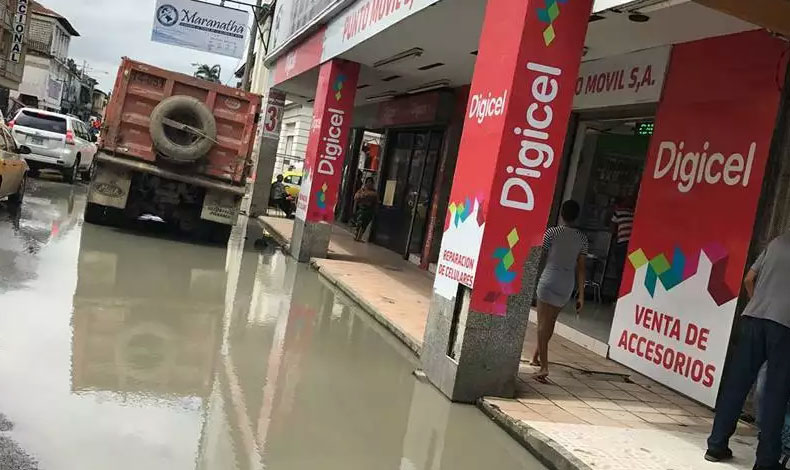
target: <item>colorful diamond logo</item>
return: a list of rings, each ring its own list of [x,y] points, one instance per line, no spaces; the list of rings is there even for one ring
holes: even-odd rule
[[[493,257],[500,260],[495,269],[495,274],[499,282],[505,284],[512,283],[516,277],[516,272],[510,270],[516,263],[515,257],[512,249],[519,243],[519,236],[516,228],[513,228],[506,238],[507,238],[508,247],[503,247],[497,248],[494,252]]]
[[[549,24],[542,32],[545,45],[549,47],[556,37],[556,32],[553,24],[560,15],[560,11],[559,4],[567,2],[569,0],[544,0],[545,4],[545,8],[538,8],[537,11],[538,19],[542,22]]]

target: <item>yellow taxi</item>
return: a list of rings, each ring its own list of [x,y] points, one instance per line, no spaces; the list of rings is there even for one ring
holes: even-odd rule
[[[286,188],[287,195],[294,197],[292,198],[297,198],[299,194],[302,180],[303,176],[303,172],[300,170],[290,170],[283,173],[283,183]],[[276,180],[277,175],[275,175],[272,181],[273,184]]]
[[[10,205],[15,206],[19,206],[22,202],[26,186],[28,166],[22,156],[30,153],[30,148],[24,146],[18,147],[13,137],[5,125],[0,124],[0,200],[7,198]]]

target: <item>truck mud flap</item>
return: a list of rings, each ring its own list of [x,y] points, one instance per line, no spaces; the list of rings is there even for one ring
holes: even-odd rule
[[[201,219],[228,225],[235,225],[239,210],[240,198],[233,194],[228,192],[208,190],[205,195],[201,215]]]
[[[131,184],[131,173],[125,169],[112,165],[105,164],[98,167],[90,188],[88,196],[88,202],[104,206],[122,209],[126,207],[128,197]]]

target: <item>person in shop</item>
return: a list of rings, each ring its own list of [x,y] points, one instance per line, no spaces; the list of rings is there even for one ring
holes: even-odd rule
[[[761,395],[758,414],[760,431],[754,468],[758,470],[785,468],[780,462],[782,451],[782,434],[787,406],[790,396],[790,342],[790,280],[790,233],[785,233],[772,241],[751,267],[744,280],[744,287],[750,299],[739,321],[739,337],[726,378],[722,385],[716,408],[712,430],[707,442],[709,446],[704,459],[714,462],[726,461],[733,458],[732,450],[728,447],[729,439],[735,431],[743,406],[761,368],[765,364],[765,384],[760,386]]]
[[[361,188],[357,191],[354,197],[355,210],[352,224],[355,228],[355,241],[361,241],[364,234],[371,222],[375,214],[376,209],[378,205],[378,194],[375,188],[374,178],[368,177]]]
[[[271,205],[278,208],[284,212],[287,218],[293,218],[294,204],[293,199],[288,195],[285,184],[283,182],[284,178],[282,174],[278,174],[271,187]]]
[[[629,198],[622,197],[617,199],[611,221],[613,234],[615,241],[613,248],[614,262],[619,273],[623,272],[627,256],[628,244],[630,240],[633,226],[634,217],[633,200]]]
[[[580,205],[571,199],[562,204],[560,214],[560,224],[547,230],[544,235],[543,248],[546,259],[544,268],[539,278],[537,290],[537,302],[538,324],[537,345],[534,352],[531,365],[541,368],[533,377],[539,382],[546,383],[549,372],[548,346],[560,311],[570,300],[575,290],[577,294],[576,305],[577,314],[581,312],[584,304],[585,260],[588,250],[588,239],[580,230],[574,227],[580,212]]]

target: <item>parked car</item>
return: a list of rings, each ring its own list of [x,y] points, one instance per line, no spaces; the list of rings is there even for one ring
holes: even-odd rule
[[[68,184],[76,181],[79,172],[84,180],[89,180],[95,168],[94,160],[97,150],[94,137],[90,135],[87,125],[75,117],[31,108],[22,108],[9,123],[17,144],[30,148],[31,154],[24,155],[31,172],[34,176],[42,169],[54,169],[59,170]]]
[[[21,204],[24,196],[28,167],[23,157],[29,154],[30,150],[27,146],[18,147],[10,131],[4,124],[0,124],[0,199],[7,198],[9,203],[17,206]]]

